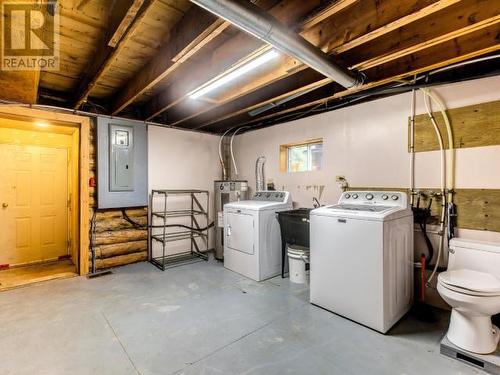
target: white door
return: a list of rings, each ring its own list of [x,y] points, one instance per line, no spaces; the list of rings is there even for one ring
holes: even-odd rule
[[[31,146],[7,145],[0,145],[1,170],[0,187],[0,208],[1,212],[0,239],[0,264],[21,264],[52,259],[68,254],[68,179],[67,150],[63,149]]]
[[[254,220],[253,215],[249,214],[233,212],[226,212],[227,217],[226,242],[228,248],[248,254],[254,254]]]

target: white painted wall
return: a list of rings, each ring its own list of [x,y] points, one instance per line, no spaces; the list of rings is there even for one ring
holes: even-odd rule
[[[410,94],[408,93],[354,106],[243,134],[235,139],[235,151],[240,171],[240,178],[248,179],[251,187],[255,187],[254,164],[257,157],[263,155],[267,158],[266,169],[266,179],[272,179],[277,189],[290,190],[296,205],[310,207],[314,196],[319,197],[322,204],[337,202],[341,191],[335,183],[335,176],[342,175],[347,178],[351,186],[404,187],[409,185],[409,155],[407,149],[407,121],[410,111]],[[500,188],[500,146],[456,150],[456,188]],[[500,76],[441,86],[434,89],[450,109],[500,99]],[[322,171],[293,173],[279,173],[279,145],[323,137],[324,145],[323,166]],[[439,152],[424,152],[416,155],[416,187],[439,187]],[[470,232],[470,237],[500,240],[500,233]],[[425,109],[420,93],[417,99],[417,114],[424,113]],[[322,185],[325,191],[320,193]]]
[[[148,127],[148,158],[149,192],[153,189],[198,189],[210,191],[210,217],[213,221],[213,182],[221,177],[218,155],[218,137],[206,134],[159,127],[152,126]],[[211,240],[209,245],[213,247],[213,231],[210,231]],[[180,206],[186,202],[179,202]]]

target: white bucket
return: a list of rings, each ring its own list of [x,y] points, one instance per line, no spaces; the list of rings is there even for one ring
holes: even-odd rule
[[[309,272],[306,268],[306,266],[309,262],[309,249],[302,249],[292,248],[288,247],[289,272],[290,280],[291,282],[299,284],[309,284]]]

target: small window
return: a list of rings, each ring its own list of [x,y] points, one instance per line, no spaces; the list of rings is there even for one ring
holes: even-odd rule
[[[282,145],[280,148],[280,168],[282,172],[298,172],[321,170],[323,145],[322,140],[313,140],[311,141],[286,145]]]

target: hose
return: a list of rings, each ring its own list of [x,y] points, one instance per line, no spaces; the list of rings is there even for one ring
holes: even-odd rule
[[[446,204],[447,200],[446,195],[446,155],[443,142],[443,138],[431,110],[430,103],[430,97],[427,89],[420,89],[422,92],[424,97],[424,101],[427,113],[433,126],[439,143],[441,159],[441,201],[440,230],[439,229],[440,237],[436,262],[432,273],[427,281],[428,287],[435,276],[438,269],[444,245],[444,236],[446,213]]]

